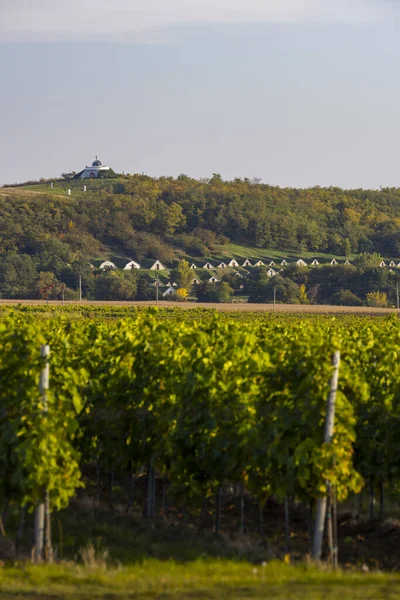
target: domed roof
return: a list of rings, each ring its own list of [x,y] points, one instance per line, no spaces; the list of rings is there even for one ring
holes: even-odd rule
[[[100,160],[99,161],[96,155],[96,159],[92,164],[93,167],[98,167],[102,166],[102,164]]]

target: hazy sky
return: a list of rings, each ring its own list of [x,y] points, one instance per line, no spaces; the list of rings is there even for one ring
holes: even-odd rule
[[[286,186],[338,185],[348,187],[400,186],[400,36],[400,0],[0,0],[0,184],[59,175],[62,171],[81,170],[95,155],[118,171],[166,175],[184,173],[196,177],[206,177],[217,171],[225,178],[258,177],[268,183]]]

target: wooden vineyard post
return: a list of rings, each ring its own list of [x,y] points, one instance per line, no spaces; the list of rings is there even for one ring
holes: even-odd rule
[[[44,497],[37,505],[35,510],[34,531],[34,554],[35,562],[42,562],[45,553],[46,560],[50,562],[52,558],[51,541],[50,503],[48,493],[46,489]],[[40,374],[39,389],[40,397],[43,403],[45,413],[48,410],[47,403],[47,392],[49,388],[49,364],[48,359],[50,352],[50,346],[46,345],[42,345],[40,355],[46,361]],[[44,547],[45,533],[45,519],[46,521],[46,548]]]
[[[369,507],[369,517],[371,521],[374,517],[374,507],[375,503],[374,488],[374,484],[372,481],[370,484],[370,488]]]
[[[287,495],[286,494],[284,503],[285,515],[285,554],[289,554],[290,552],[290,520],[289,499]]]
[[[148,465],[147,491],[147,497],[146,516],[148,519],[153,520],[155,513],[155,472],[153,466],[153,461],[154,460],[150,459]]]
[[[241,480],[240,485],[240,534],[244,536],[245,528],[245,487],[244,482],[245,481]]]
[[[43,502],[41,502],[36,505],[35,511],[34,530],[34,559],[36,563],[42,562],[43,558],[44,536],[44,528],[45,510],[45,506]]]
[[[330,559],[333,567],[334,555],[334,544],[333,523],[332,519],[333,505],[333,497],[332,488],[333,487],[329,486],[329,490],[327,514],[327,533],[329,552]]]
[[[215,533],[219,535],[221,523],[221,510],[222,492],[222,488],[221,484],[220,484],[217,489],[215,503],[216,503],[215,522]]]
[[[336,490],[337,489],[333,488],[333,505],[332,509],[333,527],[333,566],[336,570],[338,567],[338,532],[337,527],[338,523],[337,516],[337,505]]]
[[[51,536],[51,511],[50,498],[48,490],[46,490],[45,503],[45,525],[46,523],[45,530],[45,559],[47,563],[51,563],[53,559],[52,545]]]
[[[333,353],[332,364],[334,369],[330,384],[330,391],[328,397],[324,436],[324,443],[328,443],[332,442],[334,424],[336,397],[338,384],[340,360],[340,350]],[[325,496],[317,500],[316,512],[316,517],[314,535],[312,553],[312,560],[319,561],[321,557],[323,539],[327,504],[327,497]]]

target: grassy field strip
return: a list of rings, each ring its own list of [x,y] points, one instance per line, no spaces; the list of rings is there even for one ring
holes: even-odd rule
[[[0,598],[63,598],[67,599],[112,598],[138,598],[174,600],[179,598],[202,599],[259,599],[272,598],[278,600],[300,599],[317,600],[400,599],[400,577],[396,575],[360,573],[326,572],[303,566],[296,567],[275,562],[262,566],[224,561],[200,561],[188,564],[178,564],[174,562],[146,561],[142,564],[128,568],[110,569],[60,565],[37,567],[31,565],[17,568],[3,568],[0,572]]]
[[[215,253],[215,256],[235,258],[239,260],[248,258],[266,260],[270,259],[279,261],[278,264],[285,258],[291,260],[295,260],[302,258],[305,260],[317,258],[318,260],[320,258],[326,261],[336,258],[340,262],[344,262],[347,258],[352,259],[353,255],[346,257],[339,254],[305,251],[285,251],[268,248],[259,248],[230,242],[222,246],[219,251]]]

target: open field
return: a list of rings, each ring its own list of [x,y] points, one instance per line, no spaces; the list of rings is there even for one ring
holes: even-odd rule
[[[103,180],[63,180],[55,181],[54,188],[51,188],[50,183],[32,183],[27,185],[11,187],[6,187],[0,188],[0,195],[20,195],[47,194],[59,197],[68,197],[68,189],[71,188],[73,196],[81,196],[85,194],[83,191],[83,186],[86,185],[88,191],[97,191],[101,189],[105,189],[110,188],[113,184],[126,181],[124,178],[113,178],[115,179]]]
[[[373,316],[383,316],[393,314],[399,315],[400,311],[394,308],[355,307],[320,305],[304,305],[276,304],[275,307],[271,304],[259,304],[237,303],[221,304],[223,303],[199,303],[187,302],[187,303],[164,301],[157,302],[153,301],[116,301],[112,302],[108,301],[65,301],[64,305],[92,307],[113,306],[140,307],[176,308],[183,309],[213,309],[221,312],[278,313],[313,315],[322,315],[326,314],[339,315],[351,314]],[[35,306],[62,306],[62,301],[28,300],[0,300],[0,306],[14,306],[18,305]]]
[[[5,568],[0,571],[0,595],[3,600],[28,599],[54,600],[106,598],[110,600],[116,598],[174,600],[178,599],[227,600],[251,599],[300,600],[396,600],[400,598],[400,578],[396,575],[334,572],[325,572],[305,566],[294,567],[277,562],[255,566],[250,564],[216,560],[212,561],[198,561],[188,564],[178,564],[174,562],[147,561],[133,567],[106,570],[102,568],[67,565],[58,565],[47,567],[34,567],[29,565],[17,568]]]
[[[28,189],[16,187],[17,188],[0,188],[0,196],[21,196],[19,195],[33,196],[42,195],[44,192],[44,190]],[[52,194],[53,196],[60,197],[68,196],[69,195],[66,193],[62,195],[58,189],[58,193]]]

